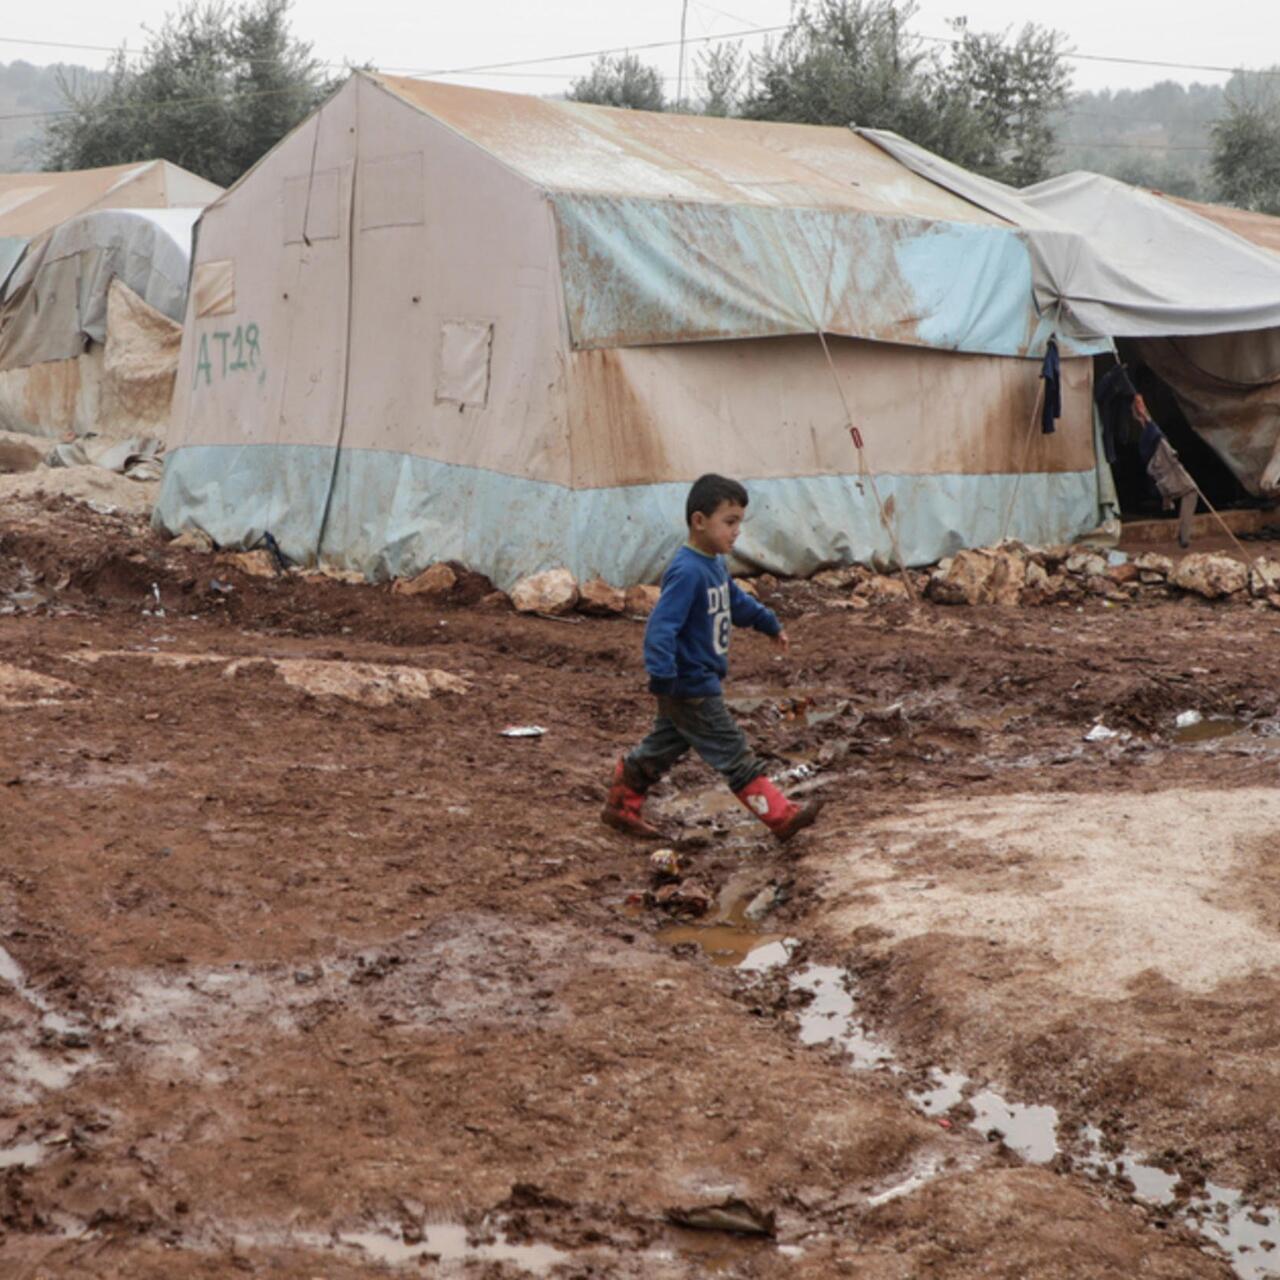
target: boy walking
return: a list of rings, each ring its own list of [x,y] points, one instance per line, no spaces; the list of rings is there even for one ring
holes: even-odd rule
[[[643,647],[650,691],[657,696],[657,715],[652,732],[617,764],[601,820],[627,833],[649,837],[660,834],[641,814],[646,793],[691,747],[709,764],[720,772],[739,800],[783,842],[815,821],[823,803],[813,798],[803,808],[788,800],[765,774],[765,765],[754,753],[722,698],[721,681],[726,677],[731,626],[749,626],[769,636],[784,654],[790,642],[776,615],[739,588],[730,577],[724,561],[738,537],[749,499],[745,488],[734,480],[708,473],[694,482],[685,504],[689,539],[673,558],[662,577],[660,598],[647,624]]]

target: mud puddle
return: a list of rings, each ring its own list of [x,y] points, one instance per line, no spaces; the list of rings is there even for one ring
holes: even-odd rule
[[[969,1127],[1010,1150],[1029,1164],[1047,1165],[1069,1152],[1070,1164],[1094,1179],[1117,1182],[1142,1203],[1164,1210],[1225,1252],[1239,1280],[1270,1280],[1280,1274],[1280,1232],[1280,1208],[1248,1204],[1240,1191],[1212,1183],[1179,1198],[1180,1179],[1128,1149],[1109,1154],[1101,1129],[1085,1125],[1073,1134],[1062,1134],[1057,1110],[1051,1106],[1010,1101],[989,1086],[977,1087],[964,1073],[932,1069],[927,1084],[906,1095],[918,1110],[950,1129],[949,1113],[966,1103],[972,1112]],[[806,1045],[833,1044],[841,1049],[850,1069],[904,1074],[889,1045],[859,1018],[856,997],[842,968],[809,963],[788,977],[792,988],[810,998],[799,1014],[799,1039]],[[744,911],[750,897],[738,887],[715,924],[668,927],[657,935],[665,943],[696,942],[715,963],[751,972],[786,963],[797,941],[756,931]],[[915,1192],[945,1172],[945,1161],[930,1157],[901,1182],[867,1199],[873,1206]]]
[[[87,1024],[79,1020],[70,1018],[55,1011],[43,995],[29,984],[21,967],[4,947],[0,945],[0,982],[6,983],[21,1000],[39,1013],[41,1026],[59,1035],[83,1035],[88,1029]]]
[[[720,894],[715,917],[706,923],[667,925],[656,933],[657,940],[669,946],[691,943],[699,947],[707,958],[717,966],[738,968],[747,971],[762,971],[786,963],[796,945],[796,941],[781,933],[762,930],[761,922],[778,900],[776,886],[770,885],[760,888],[748,887],[743,880],[729,881]]]
[[[408,1234],[418,1237],[411,1242],[401,1233],[386,1229],[339,1233],[329,1244],[345,1246],[381,1263],[397,1266],[428,1260],[450,1269],[465,1267],[473,1263],[501,1263],[517,1267],[526,1274],[545,1275],[554,1267],[571,1260],[572,1255],[550,1245],[538,1243],[520,1244],[509,1242],[499,1230],[491,1241],[471,1243],[469,1228],[459,1222],[422,1225]]]
[[[1201,717],[1199,713],[1191,712],[1178,716],[1171,740],[1178,745],[1193,745],[1238,737],[1253,736],[1253,727],[1250,721],[1235,717]]]
[[[1109,1155],[1100,1129],[1085,1125],[1063,1144],[1057,1109],[1046,1105],[1011,1102],[989,1087],[973,1088],[973,1082],[964,1074],[933,1069],[928,1086],[908,1094],[917,1109],[951,1127],[946,1115],[966,1101],[974,1114],[969,1127],[1002,1144],[1030,1164],[1047,1165],[1068,1147],[1074,1166],[1096,1179],[1118,1181],[1143,1203],[1163,1209],[1225,1252],[1239,1280],[1265,1280],[1280,1276],[1280,1243],[1280,1208],[1247,1204],[1241,1191],[1211,1183],[1181,1204],[1177,1192],[1181,1178],[1145,1161],[1141,1154],[1127,1149]],[[806,1044],[832,1043],[842,1048],[852,1070],[902,1072],[888,1046],[858,1018],[856,999],[841,968],[809,964],[790,977],[792,987],[813,997],[799,1015],[801,1041]],[[881,1198],[909,1194],[941,1173],[941,1165],[921,1169]]]

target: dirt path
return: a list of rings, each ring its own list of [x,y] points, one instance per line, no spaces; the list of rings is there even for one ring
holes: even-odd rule
[[[648,716],[635,621],[520,619],[464,583],[465,604],[447,607],[317,578],[255,579],[212,557],[168,549],[131,518],[32,500],[0,518],[0,1255],[6,1277],[365,1276],[388,1274],[694,1277],[1265,1277],[1280,1191],[1276,1057],[1280,912],[1273,904],[1280,659],[1271,612],[1203,604],[972,611],[895,605],[852,615],[807,583],[773,593],[798,646],[788,666],[751,635],[735,640],[735,697],[747,728],[796,787],[826,794],[826,821],[783,855],[690,763],[653,800],[692,873],[719,895],[729,928],[680,942],[668,917],[635,901],[648,886],[646,853],[595,823],[608,765]],[[733,1198],[774,1216],[772,1238],[676,1227],[664,1214]],[[1209,718],[1179,738],[1174,716],[1192,708]],[[540,724],[543,738],[502,738],[507,724]],[[1253,1209],[1214,1208],[1244,1190]]]

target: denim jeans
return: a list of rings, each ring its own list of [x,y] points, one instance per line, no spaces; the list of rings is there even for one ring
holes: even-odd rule
[[[642,792],[647,791],[692,747],[704,761],[723,775],[731,790],[738,792],[767,771],[764,763],[755,755],[722,696],[686,699],[659,697],[654,727],[645,739],[623,759],[628,784]]]

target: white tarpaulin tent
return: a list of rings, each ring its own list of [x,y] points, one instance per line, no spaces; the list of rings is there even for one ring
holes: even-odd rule
[[[192,229],[199,211],[193,208],[129,210],[107,209],[74,216],[30,243],[0,292],[0,427],[46,435],[95,433],[102,436],[165,435],[186,299]]]

